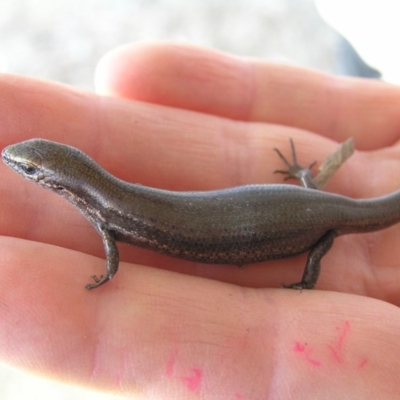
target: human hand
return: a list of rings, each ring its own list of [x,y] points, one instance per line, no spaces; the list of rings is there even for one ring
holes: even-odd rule
[[[205,399],[312,398],[375,397],[398,398],[396,375],[400,313],[397,308],[399,287],[396,242],[400,225],[379,232],[339,237],[322,261],[322,272],[315,291],[278,290],[281,282],[296,282],[301,276],[306,256],[251,265],[243,271],[233,266],[205,265],[178,260],[120,244],[122,262],[114,280],[89,293],[83,289],[90,275],[104,270],[104,256],[100,237],[75,208],[54,194],[31,185],[3,166],[0,187],[1,213],[0,344],[1,359],[9,364],[51,377],[129,396],[172,399]],[[377,82],[332,77],[299,68],[225,56],[209,50],[171,44],[133,45],[116,50],[101,61],[96,78],[98,91],[111,97],[96,96],[58,85],[7,76],[1,77],[2,119],[1,147],[36,136],[70,144],[83,150],[113,174],[125,180],[175,190],[204,190],[250,183],[280,182],[281,177],[272,173],[283,166],[273,150],[274,146],[288,154],[288,138],[294,138],[300,163],[321,161],[349,136],[354,136],[358,152],[334,175],[326,190],[357,198],[379,196],[399,189],[400,154],[397,105],[400,101],[400,89]]]

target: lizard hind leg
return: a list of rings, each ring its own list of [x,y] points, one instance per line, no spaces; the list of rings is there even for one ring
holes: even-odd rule
[[[285,156],[281,153],[279,149],[275,148],[274,149],[278,155],[285,164],[287,166],[287,170],[275,170],[274,173],[280,173],[286,175],[285,180],[292,179],[290,178],[298,179],[301,185],[307,188],[314,189],[318,189],[318,187],[314,180],[313,175],[311,170],[316,163],[316,160],[308,167],[303,167],[298,163],[294,145],[293,141],[290,137],[290,139],[292,162],[290,163]]]
[[[284,288],[290,288],[299,290],[306,289],[313,289],[318,279],[320,272],[321,264],[321,260],[324,255],[328,252],[332,245],[334,240],[337,235],[336,231],[330,230],[322,236],[310,251],[308,257],[306,265],[304,270],[302,279],[300,282],[288,285],[282,284],[280,285]]]

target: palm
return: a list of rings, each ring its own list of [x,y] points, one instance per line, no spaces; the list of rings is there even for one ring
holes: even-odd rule
[[[120,246],[122,263],[113,281],[90,293],[83,289],[92,273],[101,273],[104,260],[100,238],[84,218],[62,199],[27,182],[3,167],[1,189],[2,276],[0,282],[0,317],[4,325],[0,338],[3,360],[26,368],[32,366],[46,374],[61,374],[71,380],[115,390],[116,379],[126,393],[156,391],[160,398],[199,396],[214,398],[205,389],[213,384],[221,398],[249,398],[248,393],[259,394],[270,391],[271,357],[284,357],[288,371],[293,360],[304,366],[295,372],[306,377],[310,359],[302,358],[300,338],[317,347],[322,333],[329,340],[336,328],[357,327],[351,340],[354,352],[343,359],[361,367],[371,380],[377,377],[372,361],[384,354],[388,375],[398,363],[393,341],[384,339],[378,352],[365,346],[397,331],[398,310],[389,304],[375,301],[369,296],[397,304],[399,264],[396,243],[400,225],[375,233],[340,237],[323,261],[317,289],[365,295],[360,297],[322,291],[256,290],[250,288],[278,288],[281,282],[291,283],[300,279],[306,256],[253,265],[243,271],[233,266],[202,265],[173,259],[128,246]],[[320,161],[351,133],[359,151],[333,177],[326,190],[358,198],[379,196],[399,189],[400,151],[397,141],[397,117],[391,106],[400,100],[400,90],[382,85],[347,80],[342,92],[330,78],[288,67],[245,63],[201,50],[159,45],[130,50],[103,63],[99,73],[105,87],[117,96],[148,101],[144,103],[95,96],[41,83],[16,79],[10,84],[5,77],[0,86],[10,124],[3,127],[3,145],[36,136],[69,143],[84,150],[114,175],[128,181],[177,190],[202,190],[259,182],[279,182],[281,177],[272,174],[281,164],[273,150],[274,146],[287,153],[289,136],[295,140],[300,162]],[[182,79],[173,60],[208,60],[211,71],[194,70]],[[324,366],[333,366],[335,361],[317,350],[313,354]],[[386,393],[395,393],[395,381],[385,382]],[[390,320],[391,324],[377,327],[374,317]],[[335,372],[321,381],[321,386],[337,379]],[[46,349],[31,338],[48,338]],[[277,345],[287,353],[271,355]],[[153,63],[153,57],[164,57],[165,63]],[[19,341],[17,357],[13,341]],[[224,375],[215,373],[222,365]],[[156,72],[161,64],[165,74]],[[363,111],[375,107],[373,114]]]

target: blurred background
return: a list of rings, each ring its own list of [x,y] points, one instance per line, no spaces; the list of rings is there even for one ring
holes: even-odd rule
[[[329,73],[374,78],[379,77],[398,84],[400,68],[393,41],[399,36],[398,13],[393,11],[399,0],[189,0],[185,1],[169,0],[0,0],[0,72],[16,74],[60,82],[93,91],[93,77],[96,65],[101,57],[116,46],[142,40],[163,40],[183,42],[210,47],[233,54],[295,64],[324,71]],[[81,389],[42,379],[0,365],[0,400],[41,399],[73,400],[78,399],[113,399],[108,395],[85,392]]]
[[[124,43],[142,40],[171,40],[211,47],[235,54],[282,61],[318,69],[331,73],[350,74],[358,75],[357,66],[345,65],[343,57],[357,58],[355,53],[351,55],[351,46],[322,20],[320,12],[325,16],[334,15],[332,9],[337,11],[341,20],[349,11],[351,0],[317,0],[318,10],[313,0],[192,0],[181,2],[174,0],[60,0],[55,2],[48,0],[0,0],[0,71],[53,80],[81,87],[89,90],[93,89],[93,73],[98,60],[109,50]],[[353,24],[357,25],[365,11],[367,0],[357,1],[363,5]],[[375,29],[368,29],[376,35],[376,24],[371,24]]]

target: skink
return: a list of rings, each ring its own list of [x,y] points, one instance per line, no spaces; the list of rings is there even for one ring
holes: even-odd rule
[[[335,237],[346,234],[374,231],[388,227],[400,221],[400,191],[378,198],[358,200],[295,185],[277,184],[261,184],[241,186],[222,190],[179,192],[158,189],[125,182],[111,175],[80,150],[66,145],[41,139],[33,139],[6,147],[2,152],[2,158],[6,164],[24,177],[60,195],[77,207],[80,211],[94,226],[102,238],[106,254],[106,274],[100,277],[92,276],[94,283],[88,284],[87,289],[96,288],[113,278],[118,269],[119,259],[117,240],[179,258],[206,263],[243,265],[267,260],[290,257],[310,251],[301,282],[284,286],[297,289],[310,289],[314,287],[319,275],[321,259],[331,247]]]

